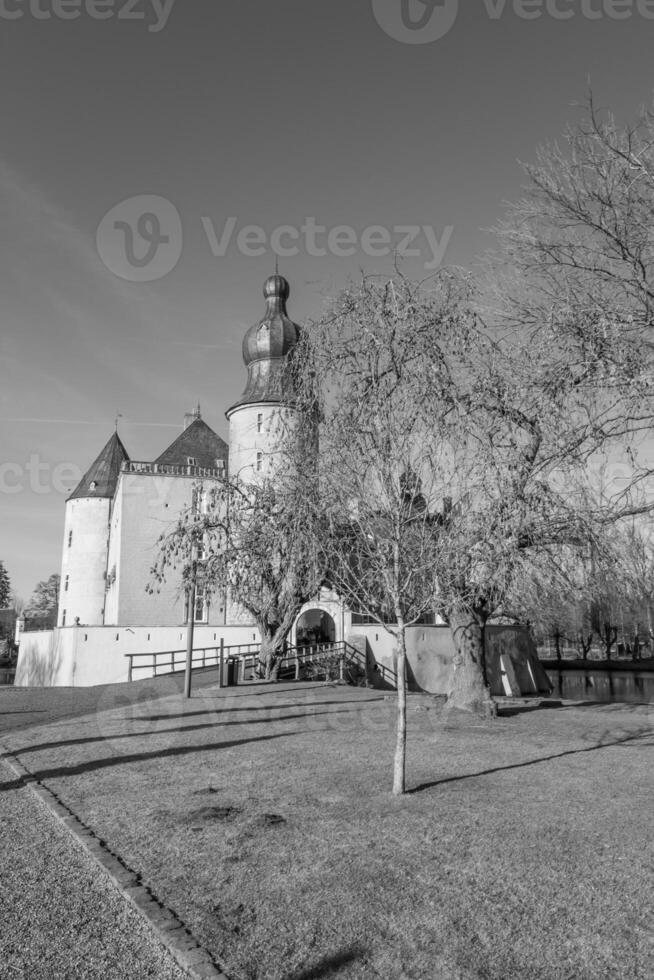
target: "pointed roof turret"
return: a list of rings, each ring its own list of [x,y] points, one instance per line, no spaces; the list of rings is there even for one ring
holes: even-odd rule
[[[127,452],[117,432],[114,432],[96,459],[92,464],[68,499],[87,498],[112,498],[115,492],[122,464],[130,459]]]
[[[301,329],[288,316],[286,305],[290,292],[289,282],[277,272],[265,281],[263,291],[266,302],[266,309],[263,317],[248,330],[243,341],[243,360],[249,372],[246,387],[238,402],[228,410],[228,415],[235,409],[243,405],[260,402],[278,402],[282,401],[281,378],[284,359],[298,342]]]
[[[163,453],[154,462],[160,464],[183,466],[192,465],[209,469],[218,469],[218,460],[227,461],[228,453],[228,447],[224,440],[214,432],[198,414],[194,419]],[[189,460],[195,461],[190,465]]]

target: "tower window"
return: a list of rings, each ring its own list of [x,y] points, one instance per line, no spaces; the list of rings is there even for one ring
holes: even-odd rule
[[[257,418],[257,432],[261,434],[263,427],[263,413],[258,413]]]
[[[66,625],[66,610],[65,608],[62,612],[62,616],[61,625],[64,626]]]
[[[70,548],[72,544],[73,535],[73,531],[71,530],[70,529],[68,536],[68,547]]]
[[[64,587],[64,591],[67,592],[69,587],[69,575],[66,575],[65,578]]]
[[[194,614],[194,621],[200,623],[207,622],[208,616],[208,607],[203,589],[200,589],[196,592]]]
[[[256,471],[259,472],[262,470],[263,464],[263,452],[257,452],[256,457]]]

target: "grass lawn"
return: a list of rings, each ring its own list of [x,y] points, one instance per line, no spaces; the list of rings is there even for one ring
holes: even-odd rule
[[[147,686],[114,688],[93,714],[4,735],[5,744],[107,842],[180,917],[234,978],[304,980],[311,978],[521,978],[648,978],[654,976],[652,831],[654,706],[584,705],[522,711],[487,722],[444,713],[439,703],[423,696],[409,696],[408,784],[412,791],[403,798],[391,797],[395,703],[379,692],[344,687],[300,683],[197,690],[186,703],[179,694],[148,701]]]

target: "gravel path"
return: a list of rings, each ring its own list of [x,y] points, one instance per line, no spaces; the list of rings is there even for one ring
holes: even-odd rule
[[[26,788],[5,790],[0,797],[0,958],[0,976],[5,980],[76,980],[80,978],[101,978],[107,980],[154,978],[158,980],[188,980],[188,976],[156,940],[137,912],[131,907],[83,848],[54,819],[39,800]],[[3,776],[8,772],[2,765]]]

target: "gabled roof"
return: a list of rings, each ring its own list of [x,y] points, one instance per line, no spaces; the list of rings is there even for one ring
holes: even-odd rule
[[[217,459],[228,461],[228,447],[224,440],[219,436],[200,418],[196,418],[154,462],[160,464],[186,466],[190,458],[194,460],[194,465],[204,468],[217,469]]]
[[[83,498],[113,498],[122,464],[130,459],[127,452],[117,433],[114,432],[96,459],[92,464],[68,499]]]

